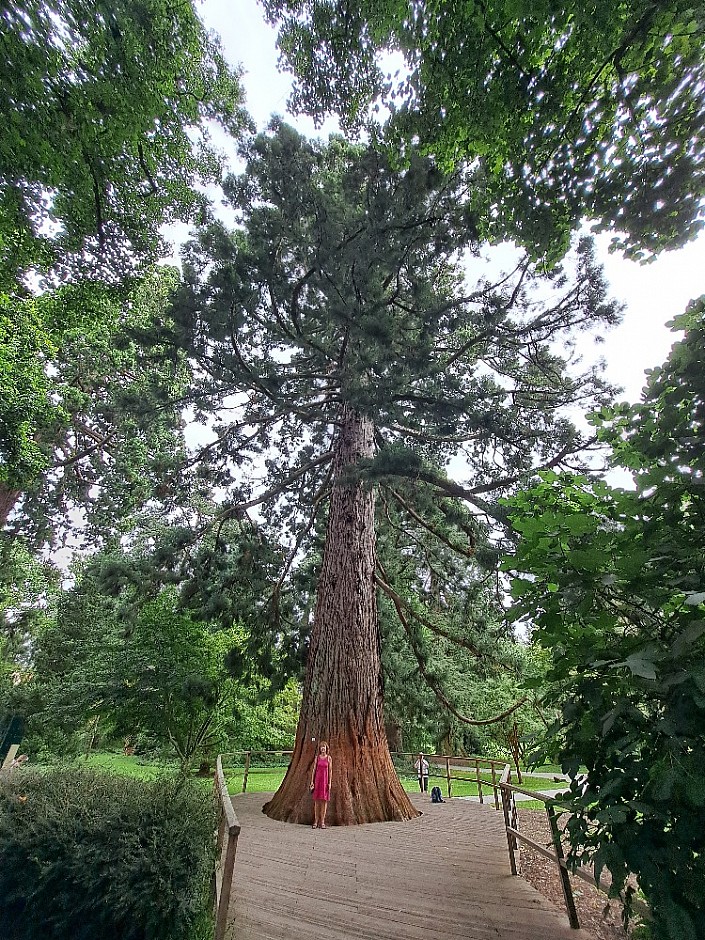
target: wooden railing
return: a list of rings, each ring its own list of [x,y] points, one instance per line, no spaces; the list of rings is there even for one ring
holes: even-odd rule
[[[215,940],[224,940],[227,928],[235,859],[238,839],[241,829],[232,805],[223,772],[221,756],[217,758],[214,782],[218,820],[216,861],[214,875]]]
[[[506,765],[505,761],[480,757],[475,755],[461,757],[453,755],[424,755],[429,765],[429,780],[437,779],[445,782],[448,799],[453,797],[453,781],[476,783],[480,803],[484,803],[485,794],[493,793],[495,810],[499,810],[499,778]],[[402,773],[410,779],[416,776],[414,764],[419,754],[407,752],[392,752],[392,757],[398,774]]]
[[[558,823],[560,800],[542,792],[525,789],[512,783],[512,768],[508,762],[475,756],[424,755],[429,764],[429,779],[444,781],[448,799],[453,797],[453,781],[476,783],[480,803],[484,803],[484,796],[492,794],[495,810],[503,810],[511,873],[519,875],[519,842],[524,843],[557,865],[570,926],[578,930],[579,921]],[[277,757],[290,757],[293,752],[289,750],[248,750],[233,752],[218,757],[216,773],[216,787],[220,812],[216,882],[216,940],[224,940],[237,840],[240,830],[228,793],[223,773],[222,758],[241,758],[238,762],[243,768],[242,793],[246,792],[250,774],[270,772],[277,766],[267,763],[253,766],[253,758],[268,761]],[[543,803],[551,833],[552,849],[540,844],[520,832],[516,797],[517,793]],[[412,779],[416,777],[414,765],[418,753],[391,752],[398,775]],[[585,869],[577,869],[571,874],[603,891],[609,888],[598,881]],[[636,898],[630,903],[636,912],[648,918],[648,907]]]
[[[278,757],[291,757],[293,750],[242,750],[224,753],[220,756],[230,768],[235,763],[232,758],[241,758],[235,765],[243,767],[243,775],[241,793],[247,792],[248,781],[251,774],[267,773],[277,769],[281,769],[281,765],[253,765],[252,757],[268,759]]]
[[[558,869],[570,926],[578,930],[580,926],[567,865],[563,850],[562,836],[558,823],[559,815],[556,811],[556,806],[560,806],[560,800],[538,791],[532,791],[511,784],[511,765],[506,763],[499,782],[509,854],[510,866],[512,875],[518,875],[519,842],[529,845],[532,849],[555,863]],[[539,844],[520,832],[515,795],[517,792],[544,804],[550,830],[553,847],[553,851]],[[585,869],[579,868],[570,873],[602,891],[608,891],[608,887],[597,880]],[[637,899],[632,899],[631,906],[637,913],[648,919],[650,915],[648,906]]]
[[[499,779],[505,766],[505,761],[473,756],[460,757],[453,755],[425,755],[429,763],[429,778],[444,781],[448,798],[453,796],[453,782],[468,782],[477,784],[479,800],[483,804],[486,796],[493,795],[495,807],[499,811]],[[277,765],[254,763],[262,759],[266,761],[276,757],[290,758],[293,750],[245,750],[229,752],[220,755],[229,767],[235,764],[242,769],[241,793],[246,793],[251,775],[272,772]],[[416,775],[414,764],[418,754],[409,752],[390,752],[398,774],[413,780]]]
[[[517,875],[519,870],[517,863],[519,852],[518,840],[529,845],[540,854],[556,863],[558,869],[570,926],[577,930],[580,926],[563,850],[561,836],[552,797],[537,791],[531,791],[511,785],[511,766],[507,763],[502,773],[499,786],[501,793],[510,864],[512,875]],[[521,833],[518,828],[518,817],[515,794],[520,792],[544,803],[551,833],[554,851],[552,852]]]

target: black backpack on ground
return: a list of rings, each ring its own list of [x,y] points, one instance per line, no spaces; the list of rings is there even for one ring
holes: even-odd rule
[[[441,790],[439,786],[434,786],[431,790],[431,803],[441,803],[446,802],[442,799]]]

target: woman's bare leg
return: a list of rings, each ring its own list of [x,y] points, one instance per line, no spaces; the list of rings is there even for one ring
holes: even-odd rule
[[[320,826],[321,828],[325,828],[325,818],[327,809],[328,801],[321,801],[321,805]]]

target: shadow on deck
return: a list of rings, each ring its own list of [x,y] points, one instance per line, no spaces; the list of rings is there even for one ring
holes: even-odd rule
[[[510,876],[502,814],[463,799],[434,804],[418,795],[412,799],[424,815],[412,821],[319,830],[271,821],[260,810],[269,795],[254,792],[233,797],[233,804],[242,828],[237,851],[230,915],[233,924],[229,936],[242,940],[422,940],[592,940],[587,931],[570,929],[567,919],[520,877]]]

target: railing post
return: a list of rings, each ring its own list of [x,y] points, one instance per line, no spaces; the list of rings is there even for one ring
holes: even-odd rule
[[[499,809],[498,790],[497,785],[495,765],[494,760],[491,763],[491,771],[493,791],[494,801],[494,806],[496,811],[500,810]]]
[[[244,773],[243,780],[242,789],[242,793],[246,792],[249,771],[251,755],[251,751],[249,749],[246,753]]]
[[[516,841],[510,831],[510,820],[509,801],[511,797],[511,791],[507,789],[500,783],[503,810],[508,847],[511,874],[514,876],[518,875],[515,857],[515,853]],[[503,781],[506,774],[504,772],[502,778]]]
[[[224,940],[227,924],[231,896],[235,857],[238,839],[238,834],[228,834],[226,823],[226,855],[222,873],[221,887],[216,916],[215,940]]]
[[[557,860],[566,907],[571,928],[578,930],[580,926],[569,876],[564,860],[561,838],[554,807],[550,804],[546,804],[546,810]]]
[[[447,795],[450,800],[451,797],[451,782],[450,761],[450,757],[445,757],[446,765],[447,787]]]
[[[519,828],[517,804],[515,794],[511,789],[510,794],[509,808],[510,810],[510,822],[513,829],[518,831]],[[516,851],[519,852],[520,850],[519,844],[515,836],[512,836],[514,846]],[[511,771],[509,777],[509,782],[511,782]]]
[[[223,773],[221,755],[217,756],[214,784],[217,796],[218,816],[217,854],[214,875],[215,901],[215,940],[224,940],[227,927],[232,888],[235,857],[239,835],[241,828],[233,809]],[[223,860],[223,846],[225,856]]]
[[[478,789],[479,800],[480,804],[484,804],[483,794],[482,789],[482,783],[480,775],[479,760],[475,759],[476,780]]]

